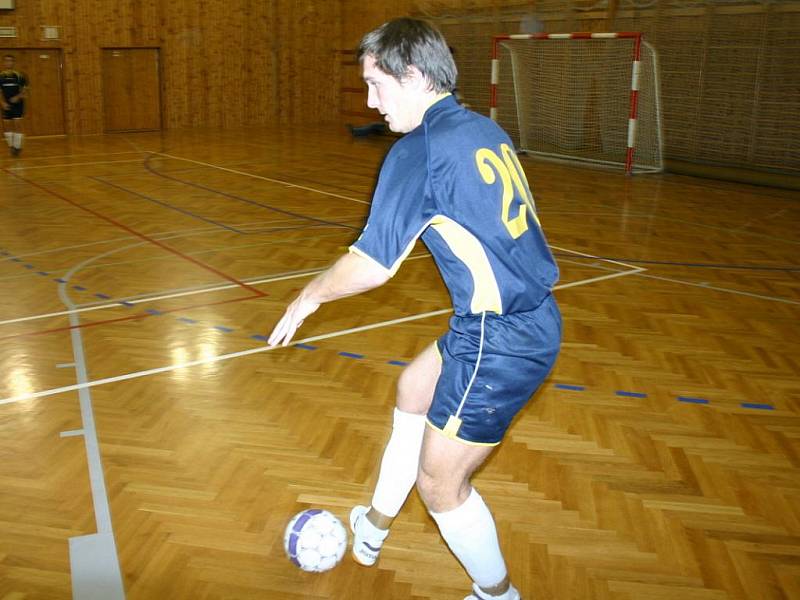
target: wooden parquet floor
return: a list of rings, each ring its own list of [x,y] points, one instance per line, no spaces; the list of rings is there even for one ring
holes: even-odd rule
[[[389,434],[395,382],[403,365],[447,327],[449,298],[423,245],[383,289],[325,306],[302,327],[299,347],[266,351],[263,339],[298,288],[351,244],[363,223],[387,139],[350,139],[344,131],[193,131],[33,140],[20,159],[0,159],[0,491],[0,600],[55,599],[85,597],[93,582],[71,558],[70,544],[113,536],[111,560],[129,600],[214,599],[461,600],[470,584],[439,536],[415,492],[400,515],[377,568],[362,569],[348,557],[327,575],[302,574],[283,557],[282,532],[291,515],[309,506],[329,509],[345,521],[351,505],[368,501],[383,445]],[[795,193],[670,175],[636,176],[526,160],[544,228],[563,273],[556,293],[564,316],[564,345],[554,372],[475,480],[494,513],[511,574],[526,600],[780,600],[800,597],[800,196]]]

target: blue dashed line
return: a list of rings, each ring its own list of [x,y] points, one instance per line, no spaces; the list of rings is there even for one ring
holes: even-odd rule
[[[764,410],[776,410],[773,405],[764,403],[741,402],[740,406],[747,409]],[[685,396],[678,396],[677,401],[685,403],[709,405],[710,401],[704,398]],[[621,397],[644,398],[648,397],[646,393],[617,390],[616,395]],[[554,387],[558,389],[573,391],[584,391],[586,386],[556,383]],[[342,357],[357,359],[364,359],[365,355],[343,351],[338,353]],[[316,350],[317,346],[297,342],[293,347],[306,350]],[[21,258],[15,257],[6,251],[0,251],[0,255],[9,257],[11,261],[18,263],[24,262]],[[410,363],[399,360],[389,360],[386,364],[397,366],[406,366]],[[178,321],[188,324],[197,324],[197,320],[186,317],[177,317]],[[233,328],[218,325],[213,328],[224,333],[234,332]],[[268,342],[268,337],[264,335],[251,335],[251,339],[263,342]],[[149,315],[160,316],[164,312],[151,308],[144,311]],[[94,293],[95,297],[106,300],[112,297],[102,293]],[[88,288],[78,285],[72,285],[73,290],[84,292]],[[62,285],[68,283],[66,279],[59,277],[52,280]],[[134,307],[133,303],[122,299],[119,304],[128,307]],[[23,263],[24,267],[29,270],[34,270],[35,266],[29,263]],[[36,271],[39,276],[50,276],[47,271]]]
[[[678,396],[677,400],[681,402],[697,404],[709,404],[708,400],[703,398],[699,398],[682,396]]]
[[[646,398],[648,394],[636,392],[631,392],[618,390],[616,393],[617,396],[629,397],[638,398]]]

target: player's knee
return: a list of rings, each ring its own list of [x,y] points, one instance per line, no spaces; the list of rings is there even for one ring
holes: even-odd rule
[[[450,510],[457,507],[460,503],[460,491],[463,486],[461,482],[453,480],[452,478],[439,475],[428,470],[421,466],[418,473],[416,483],[418,492],[427,509],[432,512],[442,512]]]

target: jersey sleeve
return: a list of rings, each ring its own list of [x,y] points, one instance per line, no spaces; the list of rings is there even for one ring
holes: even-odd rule
[[[350,252],[366,257],[376,262],[392,276],[396,273],[400,265],[412,250],[416,241],[428,225],[435,212],[435,205],[429,191],[426,156],[424,142],[420,144],[404,144],[404,139],[395,144],[381,169],[368,221],[360,236],[350,248]]]

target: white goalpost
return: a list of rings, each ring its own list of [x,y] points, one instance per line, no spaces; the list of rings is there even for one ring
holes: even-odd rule
[[[637,31],[612,33],[516,34],[493,37],[490,106],[490,116],[513,136],[520,151],[550,158],[622,167],[629,174],[636,172],[657,172],[662,170],[662,142],[656,52]]]

